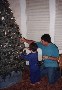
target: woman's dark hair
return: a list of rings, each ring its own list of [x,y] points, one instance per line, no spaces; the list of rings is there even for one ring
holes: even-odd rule
[[[37,51],[38,46],[37,45],[35,42],[33,42],[29,45],[29,49],[33,51],[33,52]]]
[[[51,38],[49,34],[45,34],[43,35],[42,35],[41,39],[49,43],[51,43]]]

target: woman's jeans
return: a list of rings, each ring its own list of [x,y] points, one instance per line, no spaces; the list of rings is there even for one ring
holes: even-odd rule
[[[41,78],[45,76],[49,77],[48,78],[49,85],[50,84],[52,84],[56,82],[60,76],[60,73],[57,67],[47,67],[41,66],[40,70],[41,72]]]

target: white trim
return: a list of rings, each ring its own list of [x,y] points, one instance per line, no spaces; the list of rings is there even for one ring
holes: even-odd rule
[[[59,50],[59,54],[62,54],[62,50]]]
[[[54,42],[54,38],[55,26],[55,15],[56,11],[55,13],[56,9],[56,5],[54,4],[56,4],[56,0],[49,0],[49,4],[50,14],[50,31],[51,41]]]
[[[27,32],[27,27],[26,22],[27,18],[26,11],[26,0],[20,0],[21,12],[21,31],[22,37],[25,37],[26,38],[27,34],[26,36]]]

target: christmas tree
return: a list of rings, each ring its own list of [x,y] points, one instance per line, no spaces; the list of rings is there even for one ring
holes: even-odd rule
[[[22,35],[20,33],[19,27],[16,22],[15,17],[14,18],[13,13],[9,6],[9,4],[7,0],[0,0],[0,77],[1,75],[3,79],[4,78],[9,74],[11,74],[12,71],[17,71],[22,69],[23,65],[23,59],[21,58],[19,58],[20,50],[22,53],[22,51],[24,47],[24,43],[20,42],[20,38],[22,38]]]

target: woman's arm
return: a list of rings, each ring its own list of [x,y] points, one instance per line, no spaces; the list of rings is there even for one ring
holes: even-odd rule
[[[20,41],[25,42],[29,44],[32,44],[30,43],[34,42],[36,41],[25,39],[26,38],[21,38]]]
[[[45,59],[55,60],[58,61],[59,57],[55,57],[49,56],[44,56],[42,57],[43,61]]]

